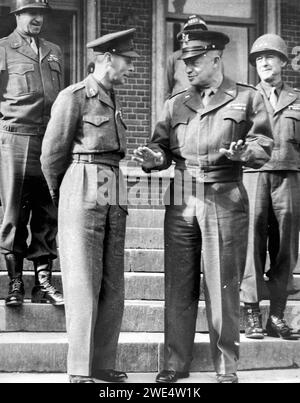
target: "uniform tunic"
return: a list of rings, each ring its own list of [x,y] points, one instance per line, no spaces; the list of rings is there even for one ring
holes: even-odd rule
[[[275,111],[271,105],[269,99],[268,88],[259,83],[258,88],[265,100],[271,122],[274,141],[274,146],[271,158],[265,165],[258,170],[250,169],[245,169],[243,181],[248,193],[250,205],[250,219],[247,261],[242,288],[241,298],[246,302],[253,303],[266,298],[275,299],[279,297],[286,298],[287,294],[295,292],[293,281],[293,271],[298,261],[299,227],[299,208],[300,192],[299,188],[300,146],[300,92],[296,91],[284,84],[281,89]],[[268,281],[264,280],[267,249],[269,250],[270,260],[270,268],[267,273]]]
[[[74,375],[91,376],[98,369],[110,369],[115,367],[116,353],[124,306],[124,245],[127,210],[123,179],[118,162],[125,156],[126,148],[125,125],[120,107],[96,81],[93,75],[89,75],[84,81],[68,88],[61,92],[53,106],[52,115],[44,139],[41,161],[43,170],[52,196],[60,193],[58,225],[59,229],[58,233],[69,343],[68,360],[68,373]]]
[[[165,163],[158,169],[165,169],[175,160],[175,177],[166,196],[165,235],[165,296],[166,300],[165,319],[165,370],[189,371],[191,365],[200,287],[200,261],[203,260],[205,298],[213,361],[217,374],[236,373],[239,354],[239,287],[245,264],[248,222],[248,199],[242,183],[242,164],[259,169],[270,158],[272,143],[269,121],[262,97],[255,88],[245,85],[237,84],[224,77],[223,82],[204,109],[193,87],[175,96],[166,102],[162,116],[155,129],[154,134],[149,146],[154,150],[163,152]],[[243,163],[231,161],[218,151],[222,147],[229,148],[231,142],[241,140],[249,142]]]
[[[29,259],[34,259],[44,256],[55,258],[56,254],[57,213],[50,197],[48,188],[41,170],[40,159],[42,139],[49,119],[51,106],[62,86],[62,55],[59,46],[39,38],[39,54],[35,53],[26,39],[16,29],[11,35],[0,40],[0,195],[4,212],[4,217],[0,232],[0,249],[2,253],[17,253]],[[26,242],[28,233],[27,229],[30,213],[31,242],[28,248]]]

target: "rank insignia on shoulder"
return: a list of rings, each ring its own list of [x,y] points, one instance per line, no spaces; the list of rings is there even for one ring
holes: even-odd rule
[[[52,61],[56,62],[59,62],[59,60],[57,56],[53,54],[50,54],[48,58],[48,62],[54,62]]]
[[[97,91],[93,88],[90,88],[89,93],[91,94],[89,95],[93,97],[97,95]]]
[[[300,111],[300,104],[293,104],[295,105],[291,105],[287,108],[290,110]]]

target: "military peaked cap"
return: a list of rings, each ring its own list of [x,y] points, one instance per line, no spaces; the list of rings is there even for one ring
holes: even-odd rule
[[[107,34],[95,40],[88,43],[86,48],[92,49],[96,53],[102,53],[109,52],[117,55],[131,57],[139,57],[139,54],[134,51],[133,36],[134,36],[135,28],[126,30]]]

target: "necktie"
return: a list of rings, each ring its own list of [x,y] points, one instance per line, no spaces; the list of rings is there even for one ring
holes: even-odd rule
[[[205,89],[201,94],[203,106],[206,107],[208,104],[210,100],[210,98],[213,94],[213,92],[211,88],[207,88],[209,89]]]
[[[38,50],[37,43],[36,45],[36,41],[32,36],[30,39],[30,45],[33,50],[37,55],[39,51]]]
[[[272,87],[272,88],[269,100],[269,101],[275,111],[276,107],[278,99],[276,89],[276,87]]]

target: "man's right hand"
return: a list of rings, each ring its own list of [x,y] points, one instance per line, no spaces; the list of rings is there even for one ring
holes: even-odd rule
[[[164,161],[164,160],[163,156],[161,152],[156,152],[145,146],[141,146],[143,147],[139,147],[134,151],[134,155],[132,158],[133,160],[138,162],[143,168],[150,169],[158,167],[162,165]]]

